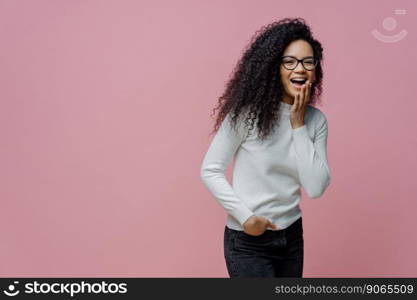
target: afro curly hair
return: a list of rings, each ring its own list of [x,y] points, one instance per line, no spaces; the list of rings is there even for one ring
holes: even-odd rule
[[[217,106],[213,110],[212,116],[217,109],[219,111],[212,133],[216,132],[227,115],[231,114],[232,127],[236,128],[237,120],[243,116],[246,126],[250,125],[252,130],[256,119],[256,126],[262,141],[269,135],[278,119],[278,113],[284,91],[278,66],[285,49],[292,41],[303,39],[311,45],[315,58],[318,62],[315,71],[315,80],[312,85],[309,105],[315,105],[320,98],[322,91],[322,81],[323,75],[322,66],[323,50],[321,45],[312,35],[310,28],[302,18],[286,18],[261,27],[252,37],[244,50],[244,54],[239,60],[232,72],[223,95],[219,98]]]

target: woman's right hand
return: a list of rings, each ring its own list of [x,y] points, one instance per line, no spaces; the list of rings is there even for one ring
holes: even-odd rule
[[[250,235],[257,236],[263,234],[267,229],[268,228],[272,228],[273,230],[277,230],[279,229],[276,225],[272,223],[267,219],[264,217],[254,215],[247,219],[243,225],[244,229],[244,232]]]

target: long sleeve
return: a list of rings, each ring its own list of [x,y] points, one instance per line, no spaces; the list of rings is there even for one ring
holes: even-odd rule
[[[242,225],[248,218],[254,214],[236,195],[233,189],[227,180],[224,173],[226,169],[240,145],[247,135],[247,129],[244,128],[243,122],[238,122],[237,127],[237,133],[230,123],[230,115],[228,114],[219,128],[211,143],[203,161],[200,172],[200,176],[203,182],[206,187],[216,199],[221,206]]]
[[[296,159],[300,181],[302,186],[310,198],[319,198],[330,184],[331,180],[330,171],[327,160],[327,143],[328,129],[326,116],[322,115],[323,117],[317,127],[313,143],[308,133],[306,125],[296,128],[292,130]]]

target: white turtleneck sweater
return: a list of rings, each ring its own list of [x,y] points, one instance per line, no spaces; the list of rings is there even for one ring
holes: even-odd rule
[[[258,136],[256,127],[249,131],[240,117],[236,132],[230,124],[230,114],[227,115],[213,139],[204,158],[201,168],[200,176],[205,186],[227,213],[226,227],[237,230],[243,230],[243,224],[252,215],[263,216],[282,229],[286,228],[302,216],[299,204],[301,197],[301,186],[310,198],[319,198],[330,184],[330,172],[327,160],[327,139],[328,133],[327,120],[323,112],[313,106],[307,105],[303,126],[293,129],[290,122],[290,113],[292,105],[281,101],[278,122],[279,126],[275,125],[273,132],[262,142]],[[235,160],[232,186],[227,180],[224,173],[233,156]]]

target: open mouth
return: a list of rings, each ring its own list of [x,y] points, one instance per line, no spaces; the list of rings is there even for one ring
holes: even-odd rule
[[[306,84],[307,79],[290,79],[291,82],[293,86],[298,87],[296,88],[301,88],[301,87],[305,82]]]

